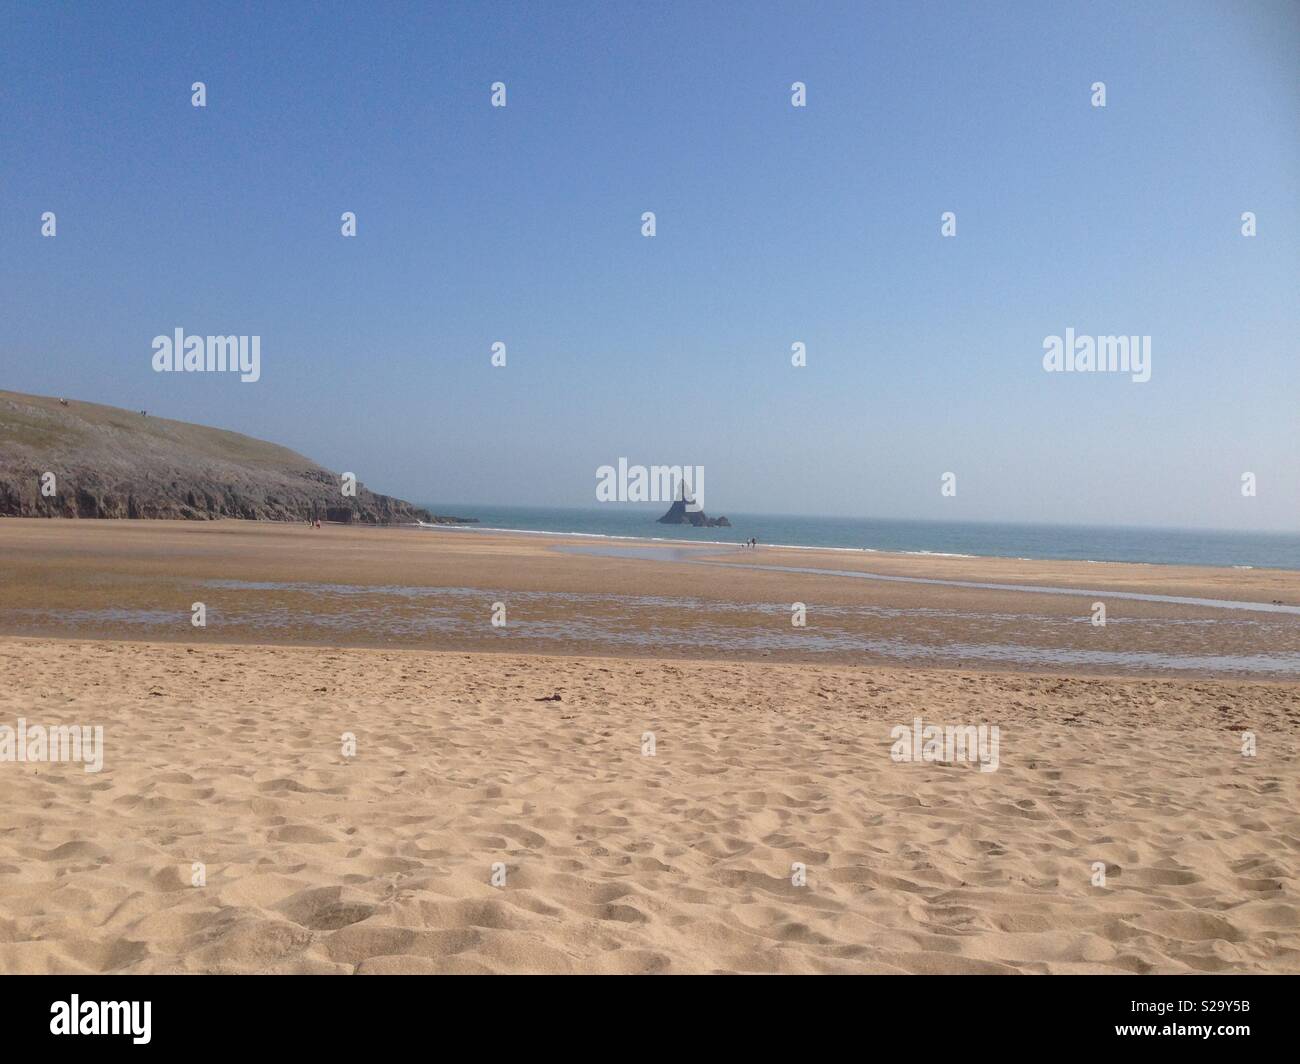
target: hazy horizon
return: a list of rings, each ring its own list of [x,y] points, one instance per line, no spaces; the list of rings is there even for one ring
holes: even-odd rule
[[[1140,524],[1091,524],[1083,522],[1060,522],[1036,520],[929,518],[878,513],[842,513],[763,510],[709,507],[709,516],[774,517],[965,525],[1011,525],[1050,528],[1094,528],[1100,530],[1124,530],[1225,533],[1257,533],[1261,535],[1300,536],[1300,529],[1292,528],[1235,529],[1215,526]],[[476,502],[417,499],[405,500],[440,514],[474,517],[474,513],[460,512],[475,506],[502,509],[543,509],[581,513],[598,513],[612,507],[627,512],[638,510],[652,517],[665,509],[665,504],[651,503],[627,503],[576,505],[519,504],[485,499]]]
[[[780,4],[455,8],[231,12],[183,2],[132,20],[111,9],[2,3],[11,63],[0,114],[7,149],[0,163],[0,280],[10,298],[0,325],[0,388],[134,408],[269,439],[404,500],[595,509],[596,468],[614,462],[705,467],[708,513],[1288,533],[1300,530],[1300,297],[1300,79],[1295,78],[1300,7],[1163,2],[1050,11],[1024,2],[999,7],[829,4],[797,13]],[[153,371],[151,342],[173,332],[261,337],[260,377]],[[1119,373],[1044,372],[1045,344],[1070,330],[1084,337],[1150,337],[1150,380]],[[356,212],[356,237],[341,235],[342,213]],[[943,212],[955,213],[956,236],[940,235]],[[506,344],[507,365],[491,365],[493,343]],[[44,212],[57,215],[57,235],[42,236]],[[493,84],[506,85],[507,106],[492,107]],[[807,365],[791,365],[794,343],[806,344]],[[794,83],[806,85],[806,106],[791,106]],[[642,236],[644,211],[655,212],[655,236]]]

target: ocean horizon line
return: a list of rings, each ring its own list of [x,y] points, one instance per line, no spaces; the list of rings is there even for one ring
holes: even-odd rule
[[[1179,533],[1260,536],[1300,536],[1300,524],[1295,528],[1238,528],[1222,526],[1162,524],[1109,524],[1075,521],[1059,521],[975,518],[966,519],[825,513],[806,511],[720,510],[718,515],[748,518],[812,519],[821,520],[998,527],[1015,526],[1051,529],[1067,528],[1106,531],[1175,532]],[[516,510],[542,510],[590,514],[614,511],[631,514],[647,515],[661,512],[663,503],[638,503],[624,502],[597,504],[591,506],[477,502],[462,502],[418,502],[414,504],[436,513],[461,512],[467,514],[476,509],[503,511]]]
[[[627,540],[702,546],[742,545],[755,538],[759,546],[791,549],[962,558],[997,558],[1014,560],[1179,565],[1214,568],[1300,570],[1300,533],[1004,522],[850,518],[732,512],[730,527],[660,524],[654,516],[656,509],[456,505],[453,510],[478,519],[474,525],[432,525],[439,529]],[[445,504],[430,509],[452,512]]]

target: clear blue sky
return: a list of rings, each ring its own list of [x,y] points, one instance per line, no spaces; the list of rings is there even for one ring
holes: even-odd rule
[[[4,60],[0,107],[0,387],[93,400],[230,428],[283,443],[380,490],[420,500],[594,506],[595,467],[618,460],[705,465],[709,510],[1298,529],[1300,509],[1300,5],[1289,3],[866,4],[0,4]],[[262,336],[262,381],[151,371],[151,338],[175,330]],[[1152,335],[1153,379],[1043,372],[1042,339],[1065,331]],[[358,213],[358,237],[339,235],[342,211]],[[957,212],[958,236],[939,236],[940,213]],[[1258,474],[1258,497],[1240,497],[1241,472]],[[939,476],[957,472],[958,497],[940,497]],[[1240,214],[1257,212],[1259,236],[1240,236]],[[1107,83],[1107,108],[1089,106],[1092,82]],[[807,82],[808,107],[790,107],[794,80]],[[507,84],[507,108],[489,106],[490,84]],[[190,84],[207,83],[208,107],[191,107]],[[659,235],[641,237],[640,215],[655,210]],[[795,340],[808,344],[808,367],[789,365]],[[39,235],[45,210],[57,212],[57,238]],[[495,340],[508,344],[508,366],[489,365]]]

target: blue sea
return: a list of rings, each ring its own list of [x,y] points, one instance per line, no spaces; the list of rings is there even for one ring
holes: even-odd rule
[[[931,521],[728,513],[732,528],[703,528],[657,524],[665,507],[618,504],[588,509],[488,506],[468,504],[424,504],[434,513],[480,518],[475,528],[665,541],[737,543],[755,537],[760,545],[832,548],[941,555],[1003,557],[1300,570],[1300,532],[1272,533],[1177,529]]]

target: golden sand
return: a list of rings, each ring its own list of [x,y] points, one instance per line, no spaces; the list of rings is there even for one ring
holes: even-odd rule
[[[104,766],[0,762],[0,972],[1300,972],[1300,684],[1201,678],[1076,676],[931,668],[519,653],[499,642],[494,653],[241,644],[195,629],[166,642],[0,637],[0,726],[26,721],[104,727]],[[696,573],[687,566],[554,556],[542,543],[467,534],[275,529],[0,522],[0,541],[23,558],[0,582],[0,606],[132,594],[149,603],[174,579],[234,568],[247,579],[329,579],[418,582],[582,590],[589,586],[778,598],[777,574]],[[895,760],[891,732],[914,722],[998,727],[997,771],[971,764]],[[819,577],[830,595],[932,595],[928,588],[845,588]],[[1220,573],[1165,574],[1161,588],[1215,584]],[[1092,578],[1134,581],[1124,567]]]

